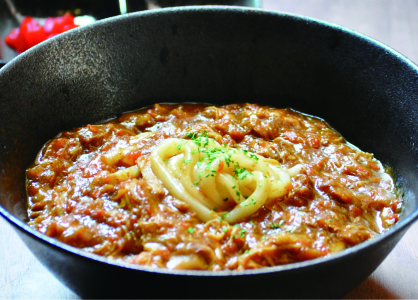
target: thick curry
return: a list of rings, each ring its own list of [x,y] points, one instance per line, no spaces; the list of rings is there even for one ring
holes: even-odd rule
[[[325,256],[355,245],[381,234],[398,220],[402,202],[389,173],[370,153],[365,153],[348,143],[323,120],[286,109],[279,109],[251,104],[236,104],[217,107],[204,105],[156,105],[151,108],[125,114],[115,120],[99,125],[90,125],[61,133],[43,147],[32,167],[27,170],[27,185],[30,225],[44,234],[89,252],[135,264],[172,269],[222,270],[226,269],[239,270],[287,264]]]

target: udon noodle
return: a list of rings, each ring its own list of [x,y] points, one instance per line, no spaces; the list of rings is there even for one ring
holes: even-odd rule
[[[291,188],[290,175],[295,174],[302,168],[298,165],[289,170],[283,169],[277,161],[267,159],[259,155],[250,153],[245,150],[229,148],[222,146],[213,139],[209,139],[207,136],[193,141],[180,139],[168,139],[161,143],[151,154],[151,163],[153,171],[172,195],[188,203],[201,219],[206,222],[220,216],[230,224],[248,217],[259,209],[267,200],[284,196]],[[230,200],[234,200],[235,208],[223,214],[216,214],[217,210],[224,210]]]

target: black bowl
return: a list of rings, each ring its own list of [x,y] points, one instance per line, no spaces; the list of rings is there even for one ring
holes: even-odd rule
[[[389,48],[371,39],[346,29],[303,17],[252,9],[219,7],[188,7],[137,13],[105,20],[89,26],[73,30],[36,46],[6,65],[0,72],[0,118],[2,122],[0,133],[0,213],[14,227],[28,247],[47,268],[81,297],[210,298],[337,298],[343,296],[370,275],[389,253],[418,216],[418,119],[418,68],[408,60]],[[114,117],[124,112],[150,105],[157,102],[210,102],[215,104],[253,102],[279,107],[290,107],[325,119],[352,143],[369,152],[393,169],[398,187],[404,193],[405,203],[400,221],[386,233],[376,238],[331,256],[289,265],[241,272],[171,271],[124,264],[86,253],[40,234],[25,224],[25,169],[30,165],[41,146],[60,131]]]

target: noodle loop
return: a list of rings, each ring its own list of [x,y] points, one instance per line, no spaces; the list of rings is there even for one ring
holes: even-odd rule
[[[152,170],[173,196],[188,203],[204,222],[220,217],[230,223],[234,223],[247,217],[254,213],[265,204],[267,200],[282,197],[291,189],[290,174],[297,174],[302,166],[297,166],[289,170],[282,168],[277,161],[265,158],[245,150],[222,146],[213,139],[204,136],[190,140],[173,138],[164,140],[150,155]]]

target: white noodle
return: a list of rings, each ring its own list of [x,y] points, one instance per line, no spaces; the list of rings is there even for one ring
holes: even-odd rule
[[[153,151],[150,156],[152,170],[173,196],[188,203],[192,209],[197,213],[199,218],[206,222],[212,219],[222,217],[229,223],[233,223],[243,219],[254,213],[265,204],[267,200],[284,196],[288,191],[291,184],[291,176],[295,175],[301,170],[302,166],[293,167],[289,172],[277,162],[243,150],[224,147],[211,139],[207,139],[205,145],[200,145],[192,140],[169,138],[158,145]],[[233,200],[237,205],[228,212],[225,211],[231,202],[226,200]],[[218,209],[224,212],[217,214]]]

